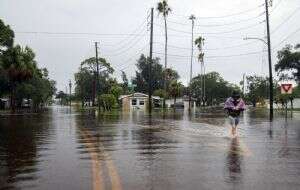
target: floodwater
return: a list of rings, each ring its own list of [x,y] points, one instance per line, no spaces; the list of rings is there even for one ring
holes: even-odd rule
[[[268,113],[262,112],[247,111],[241,119],[238,137],[232,138],[229,133],[229,129],[225,116],[222,111],[205,112],[197,112],[190,116],[183,111],[171,112],[164,115],[155,112],[151,118],[139,110],[132,113],[110,113],[99,115],[93,111],[80,112],[66,107],[51,107],[48,112],[42,114],[19,116],[0,116],[0,189],[33,189],[44,190],[61,189],[65,190],[88,189],[98,190],[105,189],[151,190],[214,189],[285,189],[294,190],[299,189],[300,181],[300,113],[293,113],[293,118],[285,118],[278,113],[273,123],[268,122]]]

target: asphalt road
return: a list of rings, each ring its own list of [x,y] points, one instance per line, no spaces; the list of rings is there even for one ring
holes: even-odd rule
[[[140,111],[129,113],[108,113],[104,115],[99,115],[92,111],[81,112],[65,107],[52,107],[49,112],[37,115],[15,116],[0,116],[0,189],[62,189],[66,190],[87,189],[99,190],[104,189],[144,190],[153,189],[163,190],[170,189],[174,190],[188,189],[192,190],[199,189],[273,189],[300,189],[300,112],[294,112],[292,118],[285,119],[281,114],[277,113],[274,123],[268,122],[268,114],[263,111],[247,111],[242,117],[238,131],[239,135],[235,138],[231,137],[227,120],[222,110],[203,113],[197,112],[193,115],[189,115],[183,111],[172,112],[165,114],[155,113],[151,118]]]

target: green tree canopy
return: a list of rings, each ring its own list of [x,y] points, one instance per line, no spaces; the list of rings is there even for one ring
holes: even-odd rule
[[[137,92],[147,93],[149,84],[148,85],[149,77],[149,66],[150,58],[144,56],[146,55],[142,54],[137,62],[136,66],[137,66],[136,76],[132,81],[132,83],[136,85],[135,90]],[[156,58],[152,60],[151,80],[152,78],[152,90],[154,91],[157,89],[162,89],[163,87],[163,76],[162,67],[159,63],[159,58]]]
[[[151,74],[152,84],[152,88],[153,92],[159,89],[163,89],[164,85],[164,72],[167,74],[166,83],[170,85],[170,81],[178,79],[179,77],[178,73],[174,70],[169,68],[167,69],[163,72],[162,65],[159,64],[159,58],[155,58],[152,62],[152,69]],[[133,77],[132,83],[136,85],[135,90],[136,92],[140,92],[147,93],[148,91],[149,71],[149,61],[150,61],[149,57],[144,57],[146,56],[142,54],[136,64],[137,68],[136,75],[134,79]]]
[[[248,92],[246,95],[246,99],[251,102],[254,108],[259,101],[262,104],[266,103],[263,101],[268,98],[269,98],[269,92],[270,94],[269,85],[269,81],[268,77],[264,77],[253,75],[255,76],[246,76],[248,91]],[[277,81],[275,81],[273,82],[274,86],[273,93],[276,94],[276,92],[279,86],[278,85]]]
[[[0,18],[0,54],[5,49],[9,48],[13,46],[14,38],[14,33],[12,29],[11,29],[9,25],[5,25],[5,24]]]
[[[174,105],[176,102],[176,98],[180,96],[182,92],[183,86],[181,83],[176,80],[174,80],[170,83],[169,90],[169,96],[173,98],[174,98]]]
[[[85,60],[81,63],[82,68],[85,68],[93,73],[97,71],[97,62],[96,57],[92,57]],[[99,70],[100,74],[101,72],[106,73],[113,73],[114,71],[114,70],[111,66],[109,62],[107,62],[105,58],[98,58]]]
[[[300,44],[299,44],[294,47],[290,46],[292,45],[287,45],[286,47],[279,51],[277,56],[278,58],[278,62],[275,66],[275,70],[279,73],[280,77],[280,79],[292,79],[297,81],[300,82],[300,51],[296,51],[300,48]],[[292,76],[287,75],[289,74],[284,73],[285,71],[292,72]],[[295,51],[292,50],[294,49]]]
[[[206,104],[211,105],[216,103],[220,103],[230,96],[233,90],[239,90],[239,87],[226,81],[221,77],[219,73],[215,72],[209,72],[211,73],[207,73],[204,77],[206,85],[205,88],[206,95],[207,101],[206,99]],[[197,75],[199,76],[194,77],[191,82],[191,91],[193,98],[196,98],[198,103],[200,103],[201,99],[202,90],[201,87],[201,75]]]

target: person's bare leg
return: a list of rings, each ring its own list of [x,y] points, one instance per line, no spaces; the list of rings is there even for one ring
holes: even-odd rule
[[[236,126],[233,126],[232,129],[232,135],[235,136],[236,134]]]

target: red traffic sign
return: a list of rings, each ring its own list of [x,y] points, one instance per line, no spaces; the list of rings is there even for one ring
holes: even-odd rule
[[[281,84],[281,94],[292,94],[292,93],[293,87],[292,89],[292,84]]]

